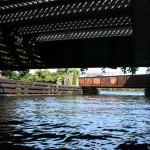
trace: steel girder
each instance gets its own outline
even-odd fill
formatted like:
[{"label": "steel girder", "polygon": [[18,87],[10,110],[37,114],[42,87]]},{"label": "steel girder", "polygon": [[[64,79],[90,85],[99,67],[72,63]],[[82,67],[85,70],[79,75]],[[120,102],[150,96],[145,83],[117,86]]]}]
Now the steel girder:
[{"label": "steel girder", "polygon": [[1,61],[0,69],[16,69],[39,68],[70,67],[100,67],[123,66],[150,66],[150,60],[149,43],[150,35],[150,1],[134,0],[59,0],[52,1],[50,0],[25,0],[21,1],[13,0],[0,0],[0,63]]}]

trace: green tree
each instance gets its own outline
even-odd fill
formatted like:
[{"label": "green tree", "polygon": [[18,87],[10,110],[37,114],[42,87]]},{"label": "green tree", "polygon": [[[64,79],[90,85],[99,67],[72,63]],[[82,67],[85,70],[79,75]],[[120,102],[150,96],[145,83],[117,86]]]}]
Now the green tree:
[{"label": "green tree", "polygon": [[146,73],[149,74],[150,74],[150,67],[147,67]]},{"label": "green tree", "polygon": [[19,74],[17,71],[5,70],[4,72],[4,70],[0,72],[2,76],[8,77],[10,79],[19,80],[20,75]]},{"label": "green tree", "polygon": [[18,71],[21,78],[22,77],[26,75],[29,74],[29,69],[25,69],[27,70],[20,70]]},{"label": "green tree", "polygon": [[57,69],[57,72],[51,72],[48,70],[47,69],[43,70],[39,69],[41,70],[36,70],[33,74],[29,73],[29,70],[17,71],[11,71],[9,70],[5,71],[1,71],[0,73],[4,76],[8,77],[9,79],[22,80],[27,81],[44,82],[57,83],[63,83],[66,76],[72,76],[72,79],[73,85],[76,85],[76,83],[79,77],[79,70],[75,69],[65,68],[60,68],[62,69]]},{"label": "green tree", "polygon": [[54,83],[55,83],[56,85],[58,76],[56,72],[52,72],[51,75],[51,81],[49,82]]},{"label": "green tree", "polygon": [[[131,73],[132,75],[136,74],[137,70],[138,72],[139,67],[121,67],[121,69],[124,74]],[[104,67],[100,70],[102,70],[102,73],[106,73],[105,67]]]},{"label": "green tree", "polygon": [[80,68],[81,74],[86,74],[86,71],[89,69],[87,68]]},{"label": "green tree", "polygon": [[79,78],[80,73],[79,70],[75,69],[73,69],[73,77],[72,81],[73,79],[72,84],[75,85],[76,85],[77,82]]},{"label": "green tree", "polygon": [[39,82],[39,81],[42,82],[49,82],[51,78],[51,73],[47,70],[40,70],[42,69],[35,71],[33,75],[34,78],[33,79],[34,81]]},{"label": "green tree", "polygon": [[57,69],[57,83],[63,83],[65,77],[72,74],[72,69],[66,68],[61,68]]},{"label": "green tree", "polygon": [[102,70],[102,73],[106,73],[105,67],[104,67],[100,70]]},{"label": "green tree", "polygon": [[26,74],[24,76],[20,76],[20,80],[27,81],[34,81],[34,76],[30,73]]},{"label": "green tree", "polygon": [[129,73],[133,74],[132,75],[136,74],[137,70],[138,72],[139,67],[121,67],[121,69],[124,74]]}]

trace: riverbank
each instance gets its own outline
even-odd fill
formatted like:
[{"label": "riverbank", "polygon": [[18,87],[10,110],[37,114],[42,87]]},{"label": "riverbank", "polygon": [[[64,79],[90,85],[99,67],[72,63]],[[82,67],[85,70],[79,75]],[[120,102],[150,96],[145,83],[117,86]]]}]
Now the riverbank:
[{"label": "riverbank", "polygon": [[136,92],[143,91],[144,91],[144,88],[101,88],[100,91],[122,91],[126,92],[127,91],[131,92],[135,92],[138,91]]}]

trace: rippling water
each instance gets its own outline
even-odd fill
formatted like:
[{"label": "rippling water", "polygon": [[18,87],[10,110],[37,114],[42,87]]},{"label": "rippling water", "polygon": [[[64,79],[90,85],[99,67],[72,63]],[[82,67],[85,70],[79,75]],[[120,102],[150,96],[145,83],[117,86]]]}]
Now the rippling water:
[{"label": "rippling water", "polygon": [[70,149],[88,149],[86,150],[95,149],[109,150],[116,149],[139,149],[141,150],[150,149],[150,99],[144,97],[144,95],[140,93],[133,94],[129,93],[124,94],[116,92],[108,93],[110,92],[103,92],[102,95],[94,96],[77,96],[55,97],[46,97],[0,98],[0,149]]}]

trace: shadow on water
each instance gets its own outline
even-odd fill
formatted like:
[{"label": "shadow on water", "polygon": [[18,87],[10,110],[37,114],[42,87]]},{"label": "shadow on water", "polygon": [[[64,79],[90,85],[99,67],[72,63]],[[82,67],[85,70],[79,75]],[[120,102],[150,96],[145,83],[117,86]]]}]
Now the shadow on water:
[{"label": "shadow on water", "polygon": [[127,143],[121,144],[116,148],[114,149],[119,150],[150,150],[150,144],[138,144],[133,142],[129,144],[128,141]]},{"label": "shadow on water", "polygon": [[33,148],[35,147],[30,147],[24,146],[16,145],[12,143],[2,143],[4,144],[0,144],[0,149],[3,150],[40,150],[38,149]]},{"label": "shadow on water", "polygon": [[1,84],[0,85],[0,97],[2,97],[6,96],[5,91]]}]

